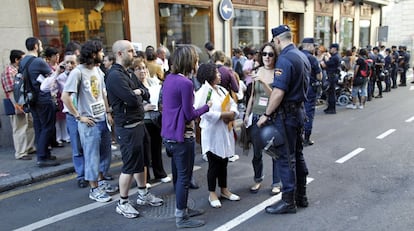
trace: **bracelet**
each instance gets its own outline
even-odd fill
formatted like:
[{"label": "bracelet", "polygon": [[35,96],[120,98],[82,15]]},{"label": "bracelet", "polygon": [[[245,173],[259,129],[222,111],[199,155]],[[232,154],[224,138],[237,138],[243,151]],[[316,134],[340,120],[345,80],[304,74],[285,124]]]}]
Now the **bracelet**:
[{"label": "bracelet", "polygon": [[265,113],[263,115],[269,118],[272,116]]}]

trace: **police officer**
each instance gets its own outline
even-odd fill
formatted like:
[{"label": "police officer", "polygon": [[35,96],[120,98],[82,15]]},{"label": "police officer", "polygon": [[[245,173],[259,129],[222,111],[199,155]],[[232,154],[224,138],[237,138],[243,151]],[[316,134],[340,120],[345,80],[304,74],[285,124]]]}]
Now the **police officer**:
[{"label": "police officer", "polygon": [[[308,171],[303,155],[302,137],[304,117],[303,103],[305,99],[307,80],[310,70],[310,64],[305,55],[296,48],[292,41],[292,34],[290,28],[286,25],[281,25],[272,29],[274,44],[278,51],[279,55],[275,68],[274,81],[272,85],[273,89],[265,112],[260,118],[257,123],[258,127],[269,126],[276,126],[274,139],[278,141],[277,144],[273,142],[278,154],[277,165],[282,183],[282,199],[274,204],[266,207],[265,212],[273,214],[296,213],[296,205],[300,207],[307,207],[308,203],[306,195],[306,178]],[[278,136],[275,134],[282,134]]]},{"label": "police officer", "polygon": [[391,49],[387,48],[385,50],[384,65],[385,83],[386,87],[384,91],[382,92],[390,92],[391,90],[391,77],[390,75],[392,67],[391,68],[392,62]]},{"label": "police officer", "polygon": [[329,54],[324,56],[321,63],[321,66],[326,70],[328,78],[329,86],[327,93],[328,107],[323,111],[327,114],[336,114],[336,95],[335,90],[339,77],[341,61],[341,58],[338,52],[340,46],[336,43],[332,43],[330,47]]},{"label": "police officer", "polygon": [[310,140],[310,139],[315,111],[318,87],[320,86],[320,82],[322,78],[321,70],[318,59],[313,55],[314,51],[314,38],[304,38],[302,42],[302,52],[305,54],[309,61],[311,66],[311,70],[309,78],[309,85],[307,89],[306,99],[304,103],[306,115],[307,119],[305,120],[304,127],[304,139],[303,146],[313,145],[314,141]]},{"label": "police officer", "polygon": [[[383,74],[382,76],[385,60],[384,62],[384,57],[379,53],[380,49],[378,47],[374,47],[373,49],[373,53],[375,56],[374,62],[375,68],[373,79],[376,83],[378,88],[378,95],[374,97],[377,98],[382,98],[382,90],[383,92],[382,81],[384,81],[385,80]],[[375,85],[373,85],[371,91],[372,89],[371,95],[373,95],[375,90]]]},{"label": "police officer", "polygon": [[397,82],[398,64],[398,60],[399,54],[397,50],[397,46],[393,45],[391,48],[391,58],[392,56],[391,63],[391,73],[392,87],[390,87],[394,89],[397,88]]},{"label": "police officer", "polygon": [[403,87],[406,86],[406,71],[407,71],[405,67],[406,67],[406,53],[404,49],[404,46],[399,46],[399,57],[398,61],[399,65],[400,79],[400,83],[401,84],[397,85]]}]

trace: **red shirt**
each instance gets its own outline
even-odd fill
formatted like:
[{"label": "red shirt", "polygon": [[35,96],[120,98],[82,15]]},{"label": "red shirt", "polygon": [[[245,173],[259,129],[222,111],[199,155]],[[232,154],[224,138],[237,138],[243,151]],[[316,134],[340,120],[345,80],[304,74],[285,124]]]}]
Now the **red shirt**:
[{"label": "red shirt", "polygon": [[6,98],[9,98],[9,93],[14,91],[13,90],[14,80],[14,76],[18,73],[18,69],[14,66],[11,64],[7,66],[1,76],[1,82],[3,87],[4,93],[5,91]]}]

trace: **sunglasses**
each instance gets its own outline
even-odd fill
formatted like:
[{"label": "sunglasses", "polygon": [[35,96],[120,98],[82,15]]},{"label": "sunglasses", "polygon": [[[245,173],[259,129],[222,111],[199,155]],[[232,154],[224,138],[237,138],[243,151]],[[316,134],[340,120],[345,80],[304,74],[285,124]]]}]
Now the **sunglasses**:
[{"label": "sunglasses", "polygon": [[264,57],[266,56],[273,57],[274,57],[274,53],[272,52],[263,52],[260,54]]}]

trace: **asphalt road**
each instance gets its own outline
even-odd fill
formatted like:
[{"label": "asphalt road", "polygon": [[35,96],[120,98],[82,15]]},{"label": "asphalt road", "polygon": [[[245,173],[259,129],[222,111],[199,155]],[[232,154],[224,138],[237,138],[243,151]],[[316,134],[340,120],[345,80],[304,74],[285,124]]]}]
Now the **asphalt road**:
[{"label": "asphalt road", "polygon": [[[206,179],[207,164],[197,154],[195,176],[202,188],[190,191],[189,207],[204,208],[207,212],[199,218],[206,220],[206,225],[194,230],[288,230],[292,231],[357,230],[412,230],[414,226],[414,180],[413,176],[414,162],[413,155],[414,145],[413,141],[414,113],[413,100],[414,89],[409,86],[384,93],[384,98],[368,102],[364,110],[339,108],[336,115],[325,115],[322,108],[318,108],[312,137],[315,141],[315,145],[305,148],[304,152],[309,170],[308,194],[310,205],[307,209],[298,209],[297,214],[281,215],[271,215],[264,213],[263,207],[279,199],[281,195],[269,197],[270,187],[271,162],[269,157],[265,156],[265,181],[260,191],[256,194],[251,194],[248,189],[253,184],[252,155],[244,156],[239,148],[240,157],[238,161],[229,164],[229,188],[242,197],[240,202],[222,201],[222,208],[216,209],[209,207]],[[116,199],[119,195],[115,193],[113,202],[105,204],[94,202],[88,198],[88,189],[78,189],[72,174],[0,194],[0,230],[12,230],[20,228],[26,230],[175,230],[174,210],[175,206],[175,198],[171,184],[155,184],[151,191],[165,199],[166,203],[160,207],[137,206],[142,216],[136,219],[126,219],[115,212]],[[118,177],[119,165],[115,164],[110,171]],[[165,166],[169,173],[170,160],[165,156]]]}]

